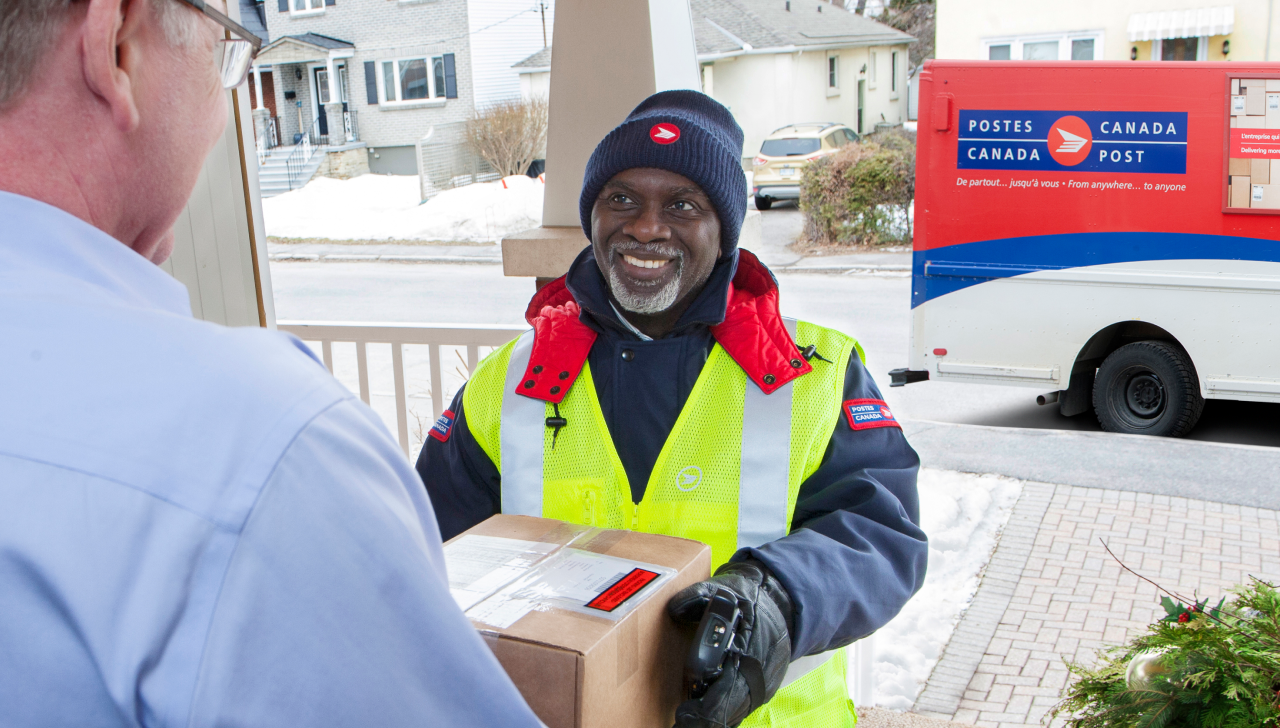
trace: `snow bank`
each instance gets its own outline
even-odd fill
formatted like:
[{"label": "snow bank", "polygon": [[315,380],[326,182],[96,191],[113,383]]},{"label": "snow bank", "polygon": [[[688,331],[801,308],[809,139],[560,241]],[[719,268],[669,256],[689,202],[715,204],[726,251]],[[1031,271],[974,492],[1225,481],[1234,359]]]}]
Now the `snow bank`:
[{"label": "snow bank", "polygon": [[276,237],[342,240],[386,239],[423,240],[447,242],[492,242],[509,235],[541,225],[544,183],[526,176],[513,176],[494,182],[474,184],[441,192],[425,204],[419,204],[419,182],[416,176],[366,174],[349,180],[318,177],[299,189],[262,201],[267,234]]},{"label": "snow bank", "polygon": [[910,709],[979,585],[979,577],[996,545],[996,540],[1020,494],[1023,482],[1006,477],[921,469],[919,479],[922,527],[929,538],[929,562],[925,584],[896,618],[875,634],[875,704],[899,710]]}]

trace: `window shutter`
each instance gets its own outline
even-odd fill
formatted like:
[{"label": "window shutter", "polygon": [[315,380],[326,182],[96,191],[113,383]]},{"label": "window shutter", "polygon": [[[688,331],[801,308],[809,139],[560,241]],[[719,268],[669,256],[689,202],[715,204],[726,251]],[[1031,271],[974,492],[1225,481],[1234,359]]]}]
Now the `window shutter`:
[{"label": "window shutter", "polygon": [[376,65],[375,61],[366,61],[364,64],[364,69],[367,99],[367,103],[371,105],[377,105],[378,101]]},{"label": "window shutter", "polygon": [[458,98],[455,68],[455,56],[451,53],[443,54],[445,77],[445,97],[451,99]]},{"label": "window shutter", "polygon": [[280,13],[289,12],[289,0],[278,0],[278,9]]}]

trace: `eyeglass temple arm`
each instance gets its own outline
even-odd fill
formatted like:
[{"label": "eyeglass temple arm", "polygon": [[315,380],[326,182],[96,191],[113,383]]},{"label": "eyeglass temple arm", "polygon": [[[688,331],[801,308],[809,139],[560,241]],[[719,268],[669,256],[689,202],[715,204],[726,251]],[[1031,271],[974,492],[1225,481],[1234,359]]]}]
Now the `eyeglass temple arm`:
[{"label": "eyeglass temple arm", "polygon": [[263,45],[262,39],[226,15],[215,9],[210,7],[202,0],[180,0],[200,11],[233,33],[251,44],[256,55]]}]

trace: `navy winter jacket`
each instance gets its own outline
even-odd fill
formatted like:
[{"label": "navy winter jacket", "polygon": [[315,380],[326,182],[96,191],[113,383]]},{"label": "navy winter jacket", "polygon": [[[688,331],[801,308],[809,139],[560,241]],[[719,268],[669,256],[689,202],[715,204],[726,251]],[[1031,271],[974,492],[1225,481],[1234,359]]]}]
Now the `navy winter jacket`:
[{"label": "navy winter jacket", "polygon": [[[786,587],[795,606],[794,657],[813,654],[848,644],[875,631],[894,616],[923,582],[927,559],[927,538],[920,528],[916,480],[920,460],[897,426],[853,430],[847,416],[841,415],[821,466],[801,486],[789,536],[736,554],[733,561],[751,556],[765,563]],[[744,252],[737,251],[717,263],[708,282],[671,333],[659,340],[642,341],[621,322],[610,303],[606,283],[588,246],[571,266],[565,283],[582,310],[580,320],[598,334],[587,357],[604,417],[630,482],[634,501],[639,502],[660,452],[715,343],[710,328],[724,321],[729,287]],[[500,472],[470,434],[459,390],[450,409],[456,415],[445,439],[428,438],[416,465],[432,501],[443,538],[447,539],[500,512]],[[843,400],[882,400],[882,396],[855,352],[848,363]],[[765,268],[753,256],[743,263]],[[810,363],[823,366],[820,350]]]}]

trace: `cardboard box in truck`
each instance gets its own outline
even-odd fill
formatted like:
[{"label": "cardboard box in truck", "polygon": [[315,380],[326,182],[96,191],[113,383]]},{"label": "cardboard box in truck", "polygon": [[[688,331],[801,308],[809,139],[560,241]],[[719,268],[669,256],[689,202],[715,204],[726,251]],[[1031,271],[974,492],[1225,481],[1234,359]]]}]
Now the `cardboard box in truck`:
[{"label": "cardboard box in truck", "polygon": [[683,670],[693,632],[679,629],[666,613],[666,602],[680,589],[710,577],[710,547],[696,541],[630,531],[602,529],[525,516],[497,515],[450,540],[444,547],[451,592],[536,714],[550,728],[649,728],[673,725],[676,706],[684,699]]}]

